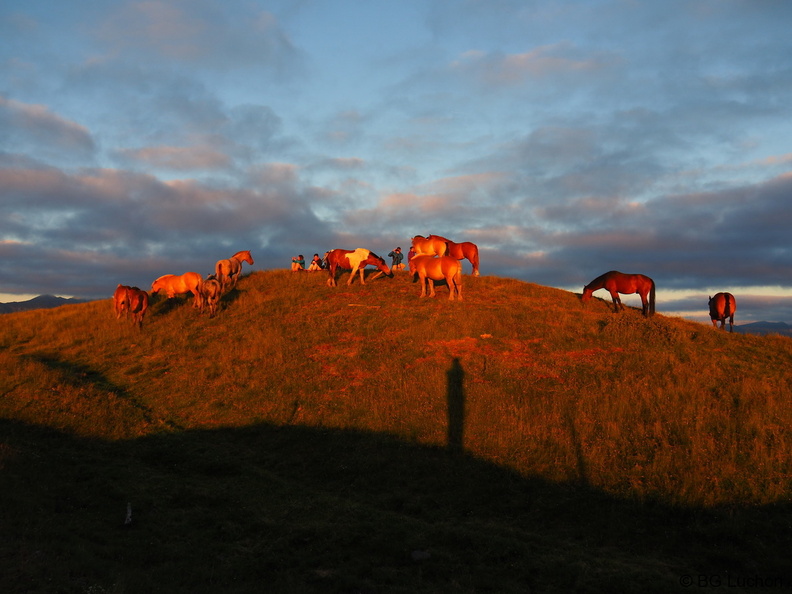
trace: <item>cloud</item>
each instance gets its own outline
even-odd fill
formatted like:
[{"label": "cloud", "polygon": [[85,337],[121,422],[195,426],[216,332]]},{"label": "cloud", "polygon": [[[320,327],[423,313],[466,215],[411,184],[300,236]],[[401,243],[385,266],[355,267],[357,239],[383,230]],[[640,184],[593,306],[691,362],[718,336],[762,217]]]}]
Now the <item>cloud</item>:
[{"label": "cloud", "polygon": [[18,152],[27,151],[55,155],[68,155],[72,157],[90,158],[95,149],[94,140],[88,130],[81,125],[52,113],[47,106],[21,102],[0,94],[0,146],[11,147]]},{"label": "cloud", "polygon": [[257,8],[253,5],[237,5],[236,10],[229,11],[214,3],[200,0],[180,0],[170,1],[148,0],[125,3],[105,18],[96,31],[96,36],[118,57],[130,52],[179,63],[211,69],[254,66],[286,74],[300,63],[300,55],[272,13]]},{"label": "cloud", "polygon": [[160,169],[176,171],[183,171],[198,170],[202,171],[227,168],[230,162],[228,156],[208,147],[149,147],[140,149],[120,149],[117,154],[122,160],[132,163],[138,163]]},{"label": "cloud", "polygon": [[570,75],[576,78],[584,77],[601,72],[619,62],[615,57],[602,54],[592,56],[581,51],[568,42],[540,46],[522,53],[506,54],[476,50],[467,51],[449,65],[451,70],[471,78],[488,87],[508,87],[525,83],[529,81],[547,83],[549,79],[558,79]]}]

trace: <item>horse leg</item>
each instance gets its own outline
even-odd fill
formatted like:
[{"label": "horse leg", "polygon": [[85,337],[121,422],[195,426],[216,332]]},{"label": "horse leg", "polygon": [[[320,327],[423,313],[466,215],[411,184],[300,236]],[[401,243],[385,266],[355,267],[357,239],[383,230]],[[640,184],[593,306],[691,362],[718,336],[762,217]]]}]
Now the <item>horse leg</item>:
[{"label": "horse leg", "polygon": [[729,332],[732,333],[733,331],[733,327],[734,317],[732,314],[729,319],[730,329],[729,327]]},{"label": "horse leg", "polygon": [[619,297],[618,292],[614,291],[610,291],[612,298],[615,313],[618,313],[625,308],[624,307]]},{"label": "horse leg", "polygon": [[434,280],[430,278],[427,278],[427,282],[429,286],[430,290],[430,292],[429,296],[433,298],[436,296],[434,285]]},{"label": "horse leg", "polygon": [[365,285],[364,278],[364,268],[359,266],[359,264],[352,269],[347,284],[348,286],[352,284],[356,273],[359,272],[361,284]]},{"label": "horse leg", "polygon": [[421,285],[421,292],[420,297],[422,298],[426,296],[426,286],[427,280],[425,275],[420,273],[418,273],[419,278]]},{"label": "horse leg", "polygon": [[337,286],[335,278],[336,270],[336,266],[335,262],[331,262],[328,266],[328,271],[329,277],[327,283],[328,286],[333,287]]}]

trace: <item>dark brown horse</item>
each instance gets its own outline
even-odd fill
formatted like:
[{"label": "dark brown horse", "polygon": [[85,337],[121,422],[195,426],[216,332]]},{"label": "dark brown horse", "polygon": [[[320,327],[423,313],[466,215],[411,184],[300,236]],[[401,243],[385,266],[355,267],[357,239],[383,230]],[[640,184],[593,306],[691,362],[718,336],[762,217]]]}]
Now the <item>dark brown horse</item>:
[{"label": "dark brown horse", "polygon": [[128,288],[128,295],[129,311],[132,317],[132,321],[138,328],[142,328],[143,323],[143,319],[148,308],[149,302],[149,297],[147,292],[138,288],[133,286]]},{"label": "dark brown horse", "polygon": [[733,332],[734,315],[736,311],[736,301],[733,295],[727,292],[721,292],[710,298],[708,302],[711,320],[714,327],[718,327],[718,322],[721,323],[720,328],[725,330],[725,322],[728,317],[730,326],[729,331]]},{"label": "dark brown horse", "polygon": [[627,274],[616,271],[610,271],[596,278],[584,287],[582,297],[583,304],[591,298],[593,292],[605,288],[611,294],[615,312],[625,309],[618,294],[639,294],[642,302],[642,314],[647,317],[655,314],[655,282],[647,276],[640,274]]},{"label": "dark brown horse", "polygon": [[368,265],[373,265],[380,271],[370,280],[373,280],[383,275],[393,277],[393,273],[391,272],[384,259],[367,249],[363,248],[359,248],[355,250],[335,249],[328,252],[325,257],[329,274],[329,278],[327,282],[328,286],[336,287],[336,269],[351,270],[350,276],[347,282],[348,286],[352,284],[356,272],[359,271],[361,284],[365,284],[364,277],[364,268]]},{"label": "dark brown horse", "polygon": [[467,242],[457,243],[441,236],[434,235],[430,235],[428,240],[440,240],[446,243],[447,247],[446,255],[450,256],[458,260],[466,259],[471,263],[473,268],[472,272],[473,276],[479,276],[479,253],[477,245],[471,242]]}]

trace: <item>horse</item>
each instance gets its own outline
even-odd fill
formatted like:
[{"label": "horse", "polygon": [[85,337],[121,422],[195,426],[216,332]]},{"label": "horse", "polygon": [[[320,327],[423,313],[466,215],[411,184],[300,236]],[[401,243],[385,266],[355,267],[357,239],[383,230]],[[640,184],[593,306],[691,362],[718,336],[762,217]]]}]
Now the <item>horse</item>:
[{"label": "horse", "polygon": [[448,250],[448,240],[439,236],[430,235],[428,238],[420,235],[416,235],[411,240],[413,249],[416,255],[432,255],[443,256],[447,254]]},{"label": "horse", "polygon": [[149,298],[147,292],[136,287],[128,287],[127,290],[129,307],[129,311],[132,316],[132,323],[141,329],[143,324],[143,319],[148,308]]},{"label": "horse", "polygon": [[155,294],[164,289],[169,299],[174,298],[177,294],[192,293],[194,297],[193,307],[200,308],[202,299],[201,294],[201,288],[203,281],[201,275],[195,272],[187,272],[180,276],[169,274],[161,276],[152,283],[151,292]]},{"label": "horse", "polygon": [[328,286],[336,287],[336,270],[339,268],[345,270],[352,270],[346,285],[351,285],[354,279],[356,271],[359,271],[361,284],[365,285],[364,276],[364,268],[368,265],[373,265],[380,271],[370,280],[373,280],[381,276],[386,275],[392,278],[393,274],[385,262],[385,260],[369,250],[364,248],[358,248],[354,250],[334,249],[326,253],[327,268],[329,273]]},{"label": "horse", "polygon": [[201,306],[201,313],[203,313],[204,307],[208,307],[210,316],[211,319],[216,313],[221,295],[222,295],[222,289],[220,283],[214,275],[209,275],[202,285],[201,292],[202,299]]},{"label": "horse", "polygon": [[426,297],[426,286],[428,282],[430,289],[430,297],[435,297],[434,281],[445,280],[449,289],[449,300],[453,300],[456,292],[457,300],[462,301],[462,266],[459,260],[450,256],[441,256],[437,257],[426,255],[415,255],[410,262],[410,270],[415,281],[416,276],[420,278],[421,286],[421,292],[420,297]]},{"label": "horse", "polygon": [[222,290],[224,291],[229,287],[234,289],[241,271],[242,262],[246,262],[254,266],[254,261],[249,250],[236,252],[231,258],[218,261],[215,267],[215,277],[220,283]]},{"label": "horse", "polygon": [[736,311],[736,301],[733,295],[727,292],[719,292],[714,297],[710,297],[708,302],[710,313],[710,317],[714,327],[717,328],[719,321],[721,324],[720,328],[725,330],[725,322],[728,317],[730,326],[729,332],[733,332],[734,315]]},{"label": "horse", "polygon": [[113,296],[113,303],[114,311],[116,315],[116,319],[120,319],[121,315],[129,315],[129,309],[128,290],[130,287],[124,285],[118,284]]},{"label": "horse", "polygon": [[584,287],[582,297],[583,304],[587,302],[591,297],[594,291],[604,288],[611,294],[615,312],[625,309],[619,297],[619,293],[624,294],[639,294],[642,302],[642,314],[647,318],[655,313],[655,282],[647,276],[640,274],[626,274],[616,271],[610,271],[596,278]]},{"label": "horse", "polygon": [[472,276],[479,276],[479,253],[477,245],[471,242],[467,242],[457,243],[441,236],[434,235],[430,235],[428,239],[437,241],[438,240],[446,242],[447,248],[446,254],[458,260],[467,259],[472,265],[473,269]]}]

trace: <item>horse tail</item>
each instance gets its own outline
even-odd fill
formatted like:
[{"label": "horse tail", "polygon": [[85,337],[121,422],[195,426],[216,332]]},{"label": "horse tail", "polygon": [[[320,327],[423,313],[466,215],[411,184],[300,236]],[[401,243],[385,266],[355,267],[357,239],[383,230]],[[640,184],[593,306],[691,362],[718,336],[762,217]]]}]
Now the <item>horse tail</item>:
[{"label": "horse tail", "polygon": [[479,251],[477,246],[473,243],[472,252],[472,260],[471,262],[473,266],[473,272],[474,276],[479,276]]},{"label": "horse tail", "polygon": [[730,293],[725,293],[724,298],[725,298],[724,313],[723,311],[724,317],[727,317],[731,315],[732,307],[731,301],[731,297],[732,297]]},{"label": "horse tail", "polygon": [[653,315],[655,312],[655,308],[656,286],[654,280],[651,280],[651,285],[649,303],[649,315]]}]

